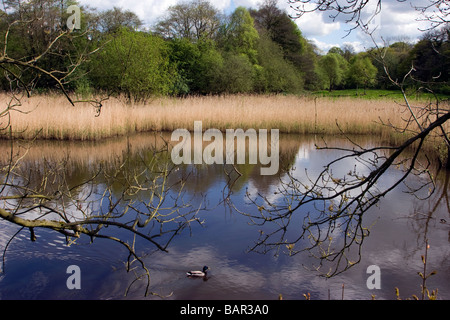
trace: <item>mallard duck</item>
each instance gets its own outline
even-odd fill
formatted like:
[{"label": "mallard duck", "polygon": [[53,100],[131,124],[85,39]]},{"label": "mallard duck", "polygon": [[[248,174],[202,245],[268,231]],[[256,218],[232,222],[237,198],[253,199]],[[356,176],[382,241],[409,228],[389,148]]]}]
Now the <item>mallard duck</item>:
[{"label": "mallard duck", "polygon": [[206,277],[207,275],[208,266],[204,266],[203,269],[203,271],[188,271],[187,274],[188,277]]}]

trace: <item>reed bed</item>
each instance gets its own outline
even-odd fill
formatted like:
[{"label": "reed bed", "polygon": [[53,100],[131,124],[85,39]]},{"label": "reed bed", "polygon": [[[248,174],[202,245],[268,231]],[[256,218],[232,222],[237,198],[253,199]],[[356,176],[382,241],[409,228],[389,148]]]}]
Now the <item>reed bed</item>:
[{"label": "reed bed", "polygon": [[[172,131],[179,128],[193,129],[194,121],[201,120],[203,129],[216,128],[221,130],[242,128],[267,129],[279,129],[281,133],[296,133],[300,134],[313,133],[335,134],[342,130],[349,134],[361,134],[382,135],[392,130],[380,124],[380,119],[385,122],[390,122],[394,125],[402,125],[401,113],[405,108],[392,100],[384,99],[369,100],[353,98],[318,98],[278,95],[274,96],[256,95],[211,96],[180,98],[157,98],[145,104],[128,104],[119,98],[111,98],[104,102],[100,115],[96,116],[96,109],[86,103],[78,103],[72,107],[64,96],[47,94],[22,99],[17,111],[10,111],[10,122],[14,136],[22,139],[95,140],[139,132],[158,131]],[[0,97],[0,105],[7,106],[8,97],[3,93]]]}]

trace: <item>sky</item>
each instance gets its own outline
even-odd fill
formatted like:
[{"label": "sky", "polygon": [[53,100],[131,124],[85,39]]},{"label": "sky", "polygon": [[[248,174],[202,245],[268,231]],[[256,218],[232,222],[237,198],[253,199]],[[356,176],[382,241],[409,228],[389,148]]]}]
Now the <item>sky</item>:
[{"label": "sky", "polygon": [[[427,26],[420,18],[419,12],[413,6],[423,6],[429,4],[431,0],[408,0],[404,1],[392,0],[382,0],[382,11],[373,21],[377,27],[373,37],[377,43],[385,42],[390,43],[401,41],[415,42],[420,38]],[[348,31],[353,25],[346,24],[344,17],[334,20],[329,18],[329,12],[312,12],[304,15],[300,18],[294,20],[305,37],[312,42],[324,53],[334,46],[352,45],[356,52],[363,51],[374,46],[374,40],[366,34],[359,30],[354,30],[348,35]],[[117,7],[135,12],[143,22],[148,29],[164,15],[168,7],[177,4],[180,0],[79,0],[80,4],[101,10],[105,10]],[[242,6],[249,8],[258,8],[262,0],[208,0],[212,5],[220,11],[229,14],[237,7]],[[289,14],[296,14],[288,0],[278,0],[278,6]],[[370,5],[367,10],[375,10]],[[349,0],[336,0],[340,2]]]}]

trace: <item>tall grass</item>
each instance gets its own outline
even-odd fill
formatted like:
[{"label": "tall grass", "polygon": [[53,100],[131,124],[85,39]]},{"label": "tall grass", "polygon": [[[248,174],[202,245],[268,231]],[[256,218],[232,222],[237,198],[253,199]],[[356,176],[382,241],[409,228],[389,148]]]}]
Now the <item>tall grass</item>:
[{"label": "tall grass", "polygon": [[[402,125],[401,113],[403,107],[391,100],[385,99],[372,100],[349,98],[312,98],[314,97],[247,95],[192,97],[186,98],[158,98],[146,104],[128,104],[120,99],[112,98],[104,102],[100,115],[96,117],[96,111],[91,105],[81,103],[73,106],[61,95],[39,95],[22,100],[22,104],[18,109],[23,112],[12,111],[10,120],[14,136],[27,139],[33,138],[67,140],[95,140],[138,132],[155,131],[172,131],[178,128],[193,129],[194,121],[201,120],[204,128],[216,128],[222,130],[229,128],[279,129],[281,133],[318,133],[335,134],[342,130],[349,134],[383,134],[391,130],[380,124],[380,119],[395,125]],[[4,94],[0,96],[0,106],[6,106],[8,97]]]}]

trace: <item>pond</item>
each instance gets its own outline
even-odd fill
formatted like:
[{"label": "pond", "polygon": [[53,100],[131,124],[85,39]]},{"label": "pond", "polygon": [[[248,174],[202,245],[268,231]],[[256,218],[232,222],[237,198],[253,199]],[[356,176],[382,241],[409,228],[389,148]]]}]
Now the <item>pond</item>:
[{"label": "pond", "polygon": [[[304,181],[305,185],[321,172],[325,165],[342,155],[341,149],[318,149],[315,144],[346,147],[350,144],[345,138],[296,135],[280,135],[280,171],[275,175],[260,175],[260,164],[212,165],[203,164],[174,166],[163,148],[171,136],[148,133],[96,142],[35,141],[31,144],[2,142],[2,165],[9,162],[12,150],[13,158],[20,160],[14,181],[49,194],[65,193],[55,201],[23,213],[23,217],[37,217],[42,213],[49,220],[58,208],[76,220],[88,216],[98,218],[105,214],[121,223],[150,221],[141,232],[152,237],[150,242],[112,224],[100,231],[133,244],[140,260],[135,260],[124,245],[108,238],[83,236],[79,238],[69,237],[53,230],[34,228],[35,241],[30,241],[31,231],[0,220],[0,245],[3,271],[0,275],[0,299],[163,299],[267,299],[304,299],[307,294],[312,299],[396,299],[395,288],[399,288],[400,298],[420,297],[422,281],[418,274],[424,267],[421,258],[425,253],[427,240],[427,273],[436,270],[436,274],[427,279],[426,286],[431,290],[438,289],[438,299],[450,299],[450,259],[449,172],[435,173],[436,188],[432,195],[423,199],[405,191],[424,182],[424,178],[412,175],[365,212],[360,220],[364,236],[344,251],[344,260],[337,258],[321,266],[319,256],[329,249],[336,253],[348,234],[354,231],[333,225],[326,238],[334,241],[331,245],[302,251],[314,242],[314,231],[300,238],[305,221],[322,214],[324,204],[308,203],[284,218],[259,220],[265,214],[260,206],[270,204],[283,206],[296,205],[288,181]],[[332,170],[335,176],[353,170],[368,171],[367,164],[347,157]],[[68,289],[68,266],[79,266],[81,289]],[[392,167],[377,184],[377,189],[390,184],[404,173]],[[186,271],[200,269],[205,265],[209,267],[207,280],[186,278]],[[378,266],[379,288],[369,289],[370,266]],[[372,146],[378,142],[372,137],[355,137],[359,145]],[[18,201],[4,201],[3,207],[18,206]],[[151,216],[157,206],[161,216]],[[334,270],[340,271],[330,277],[323,276]],[[151,189],[156,184],[166,188]],[[148,279],[141,263],[148,269]],[[171,172],[168,176],[154,174]],[[147,288],[151,294],[144,296]]]}]

